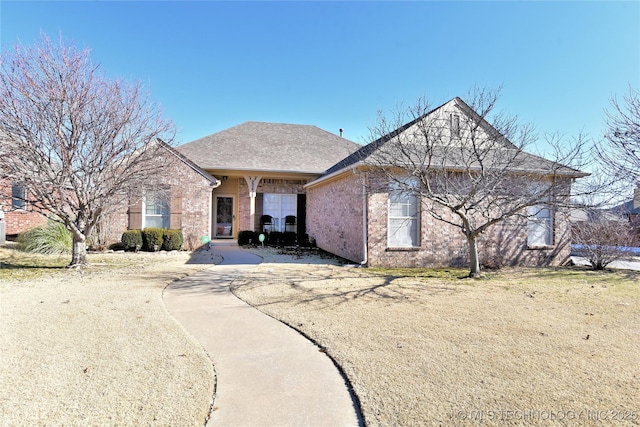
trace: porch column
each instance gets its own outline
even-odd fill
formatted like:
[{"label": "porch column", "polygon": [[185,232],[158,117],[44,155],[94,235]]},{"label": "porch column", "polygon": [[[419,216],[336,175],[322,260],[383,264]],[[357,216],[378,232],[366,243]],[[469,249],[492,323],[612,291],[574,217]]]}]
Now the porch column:
[{"label": "porch column", "polygon": [[244,180],[245,179],[249,188],[250,204],[250,224],[253,230],[255,230],[255,202],[257,190],[260,181],[262,177],[260,176],[244,176]]}]

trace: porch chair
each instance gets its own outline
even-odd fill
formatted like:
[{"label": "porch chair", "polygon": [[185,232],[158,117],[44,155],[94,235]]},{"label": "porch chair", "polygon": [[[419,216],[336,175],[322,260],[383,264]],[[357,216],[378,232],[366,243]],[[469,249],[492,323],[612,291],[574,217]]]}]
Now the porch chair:
[{"label": "porch chair", "polygon": [[273,220],[272,216],[268,215],[262,215],[260,218],[260,232],[265,233],[269,233],[273,231],[274,227]]},{"label": "porch chair", "polygon": [[296,216],[290,215],[285,217],[285,232],[296,232]]}]

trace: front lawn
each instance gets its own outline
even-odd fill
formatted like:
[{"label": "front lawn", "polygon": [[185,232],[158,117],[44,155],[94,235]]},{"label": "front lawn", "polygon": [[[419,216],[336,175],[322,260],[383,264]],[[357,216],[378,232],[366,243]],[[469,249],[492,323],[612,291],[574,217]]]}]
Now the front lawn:
[{"label": "front lawn", "polygon": [[233,284],[234,293],[254,306],[298,329],[321,345],[344,371],[360,401],[367,425],[602,425],[606,424],[637,425],[640,419],[640,276],[637,272],[593,272],[578,268],[504,269],[479,279],[460,279],[467,274],[462,270],[391,270],[361,269],[336,266],[303,266],[288,264],[262,264],[254,273]]}]

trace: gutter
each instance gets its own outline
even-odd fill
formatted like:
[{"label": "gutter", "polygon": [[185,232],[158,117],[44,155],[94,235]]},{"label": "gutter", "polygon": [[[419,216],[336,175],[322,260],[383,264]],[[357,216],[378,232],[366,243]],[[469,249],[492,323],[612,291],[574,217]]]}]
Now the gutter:
[{"label": "gutter", "polygon": [[362,176],[362,193],[363,223],[362,227],[363,237],[363,260],[360,264],[361,267],[366,267],[368,262],[368,226],[367,222],[368,218],[367,211],[368,210],[367,199],[366,178],[364,174]]}]

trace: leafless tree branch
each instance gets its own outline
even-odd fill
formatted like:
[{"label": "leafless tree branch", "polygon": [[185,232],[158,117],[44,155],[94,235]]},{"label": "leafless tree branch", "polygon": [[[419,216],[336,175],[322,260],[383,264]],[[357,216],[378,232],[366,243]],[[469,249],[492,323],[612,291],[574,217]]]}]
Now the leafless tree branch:
[{"label": "leafless tree branch", "polygon": [[124,201],[145,182],[151,182],[162,166],[158,152],[162,147],[161,139],[170,144],[175,134],[173,124],[163,118],[159,106],[152,102],[141,84],[106,78],[91,61],[88,49],[81,51],[61,40],[54,42],[43,34],[39,43],[33,46],[16,45],[14,49],[3,54],[0,60],[0,129],[2,140],[0,147],[0,169],[5,176],[25,186],[34,197],[37,208],[65,224],[74,236],[74,249],[71,265],[86,263],[86,238],[101,218]]}]

